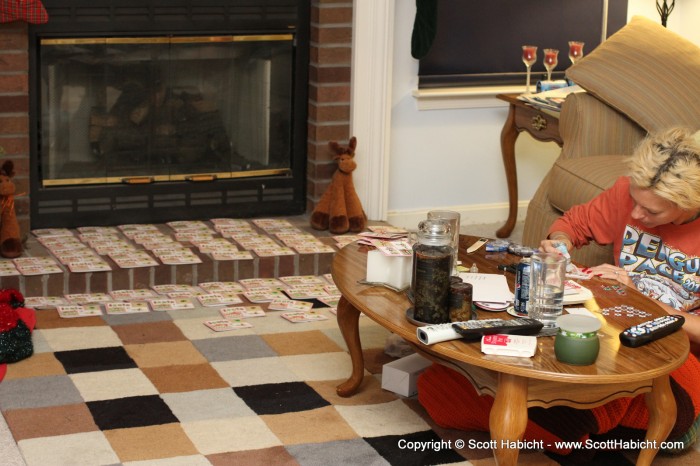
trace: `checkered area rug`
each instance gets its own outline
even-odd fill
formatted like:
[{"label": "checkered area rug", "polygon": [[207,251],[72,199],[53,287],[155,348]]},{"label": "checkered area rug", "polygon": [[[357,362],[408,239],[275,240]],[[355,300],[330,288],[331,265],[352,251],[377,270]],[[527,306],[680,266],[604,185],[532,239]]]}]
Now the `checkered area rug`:
[{"label": "checkered area rug", "polygon": [[[381,366],[390,359],[383,351],[388,332],[364,316],[359,321],[368,370],[360,392],[352,398],[337,397],[335,387],[351,373],[351,361],[330,308],[316,309],[330,319],[316,322],[291,323],[272,310],[265,317],[250,319],[254,327],[227,332],[212,332],[202,321],[220,317],[216,308],[201,307],[186,310],[64,319],[54,310],[37,310],[38,323],[34,333],[35,355],[8,367],[7,377],[0,384],[0,408],[28,465],[172,464],[331,464],[439,464],[464,462],[463,456],[451,449],[430,449],[420,452],[399,448],[399,440],[437,442],[442,438],[417,402],[380,389]],[[490,461],[490,451],[471,452]]]}]

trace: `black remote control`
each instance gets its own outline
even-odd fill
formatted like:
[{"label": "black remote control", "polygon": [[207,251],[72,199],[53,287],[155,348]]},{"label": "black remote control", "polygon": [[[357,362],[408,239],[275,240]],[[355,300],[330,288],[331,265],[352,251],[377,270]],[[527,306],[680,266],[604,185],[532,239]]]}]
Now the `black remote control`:
[{"label": "black remote control", "polygon": [[621,332],[619,337],[622,344],[629,347],[638,347],[646,344],[668,335],[681,328],[685,321],[684,317],[677,315],[665,315],[630,327]]},{"label": "black remote control", "polygon": [[543,327],[543,322],[528,318],[508,319],[492,319],[472,320],[452,323],[452,327],[465,339],[480,339],[483,335],[496,334],[508,334],[531,335],[537,334]]}]

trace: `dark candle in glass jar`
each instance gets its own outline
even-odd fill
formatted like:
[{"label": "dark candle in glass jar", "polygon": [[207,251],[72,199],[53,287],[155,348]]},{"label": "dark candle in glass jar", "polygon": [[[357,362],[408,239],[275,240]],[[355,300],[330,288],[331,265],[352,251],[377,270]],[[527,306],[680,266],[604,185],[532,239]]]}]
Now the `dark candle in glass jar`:
[{"label": "dark candle in glass jar", "polygon": [[473,288],[470,283],[457,283],[452,285],[450,291],[450,305],[449,316],[451,322],[457,322],[471,320],[472,316],[472,302]]},{"label": "dark candle in glass jar", "polygon": [[414,319],[421,322],[433,324],[449,323],[449,294],[452,281],[451,276],[453,255],[451,226],[448,221],[441,219],[429,219],[419,222],[417,236],[418,242],[413,245],[413,253],[412,286],[414,306]]}]

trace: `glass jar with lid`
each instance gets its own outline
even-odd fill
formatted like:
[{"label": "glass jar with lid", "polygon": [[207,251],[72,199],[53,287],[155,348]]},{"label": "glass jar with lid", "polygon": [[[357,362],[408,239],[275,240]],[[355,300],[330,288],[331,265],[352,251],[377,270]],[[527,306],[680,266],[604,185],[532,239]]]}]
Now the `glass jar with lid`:
[{"label": "glass jar with lid", "polygon": [[412,287],[414,306],[414,320],[421,322],[433,324],[450,322],[449,311],[449,298],[453,255],[454,251],[451,245],[452,241],[452,233],[450,223],[442,219],[430,219],[419,222],[416,241],[413,247]]}]

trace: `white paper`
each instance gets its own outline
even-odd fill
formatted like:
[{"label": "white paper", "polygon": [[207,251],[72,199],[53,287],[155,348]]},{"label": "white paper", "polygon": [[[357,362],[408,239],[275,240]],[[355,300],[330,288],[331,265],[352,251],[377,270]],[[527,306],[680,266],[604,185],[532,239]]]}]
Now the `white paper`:
[{"label": "white paper", "polygon": [[501,303],[512,302],[514,298],[513,294],[510,290],[505,275],[498,274],[478,273],[460,273],[459,276],[464,282],[472,284],[473,288],[473,294],[472,299],[476,302],[496,302]]}]

